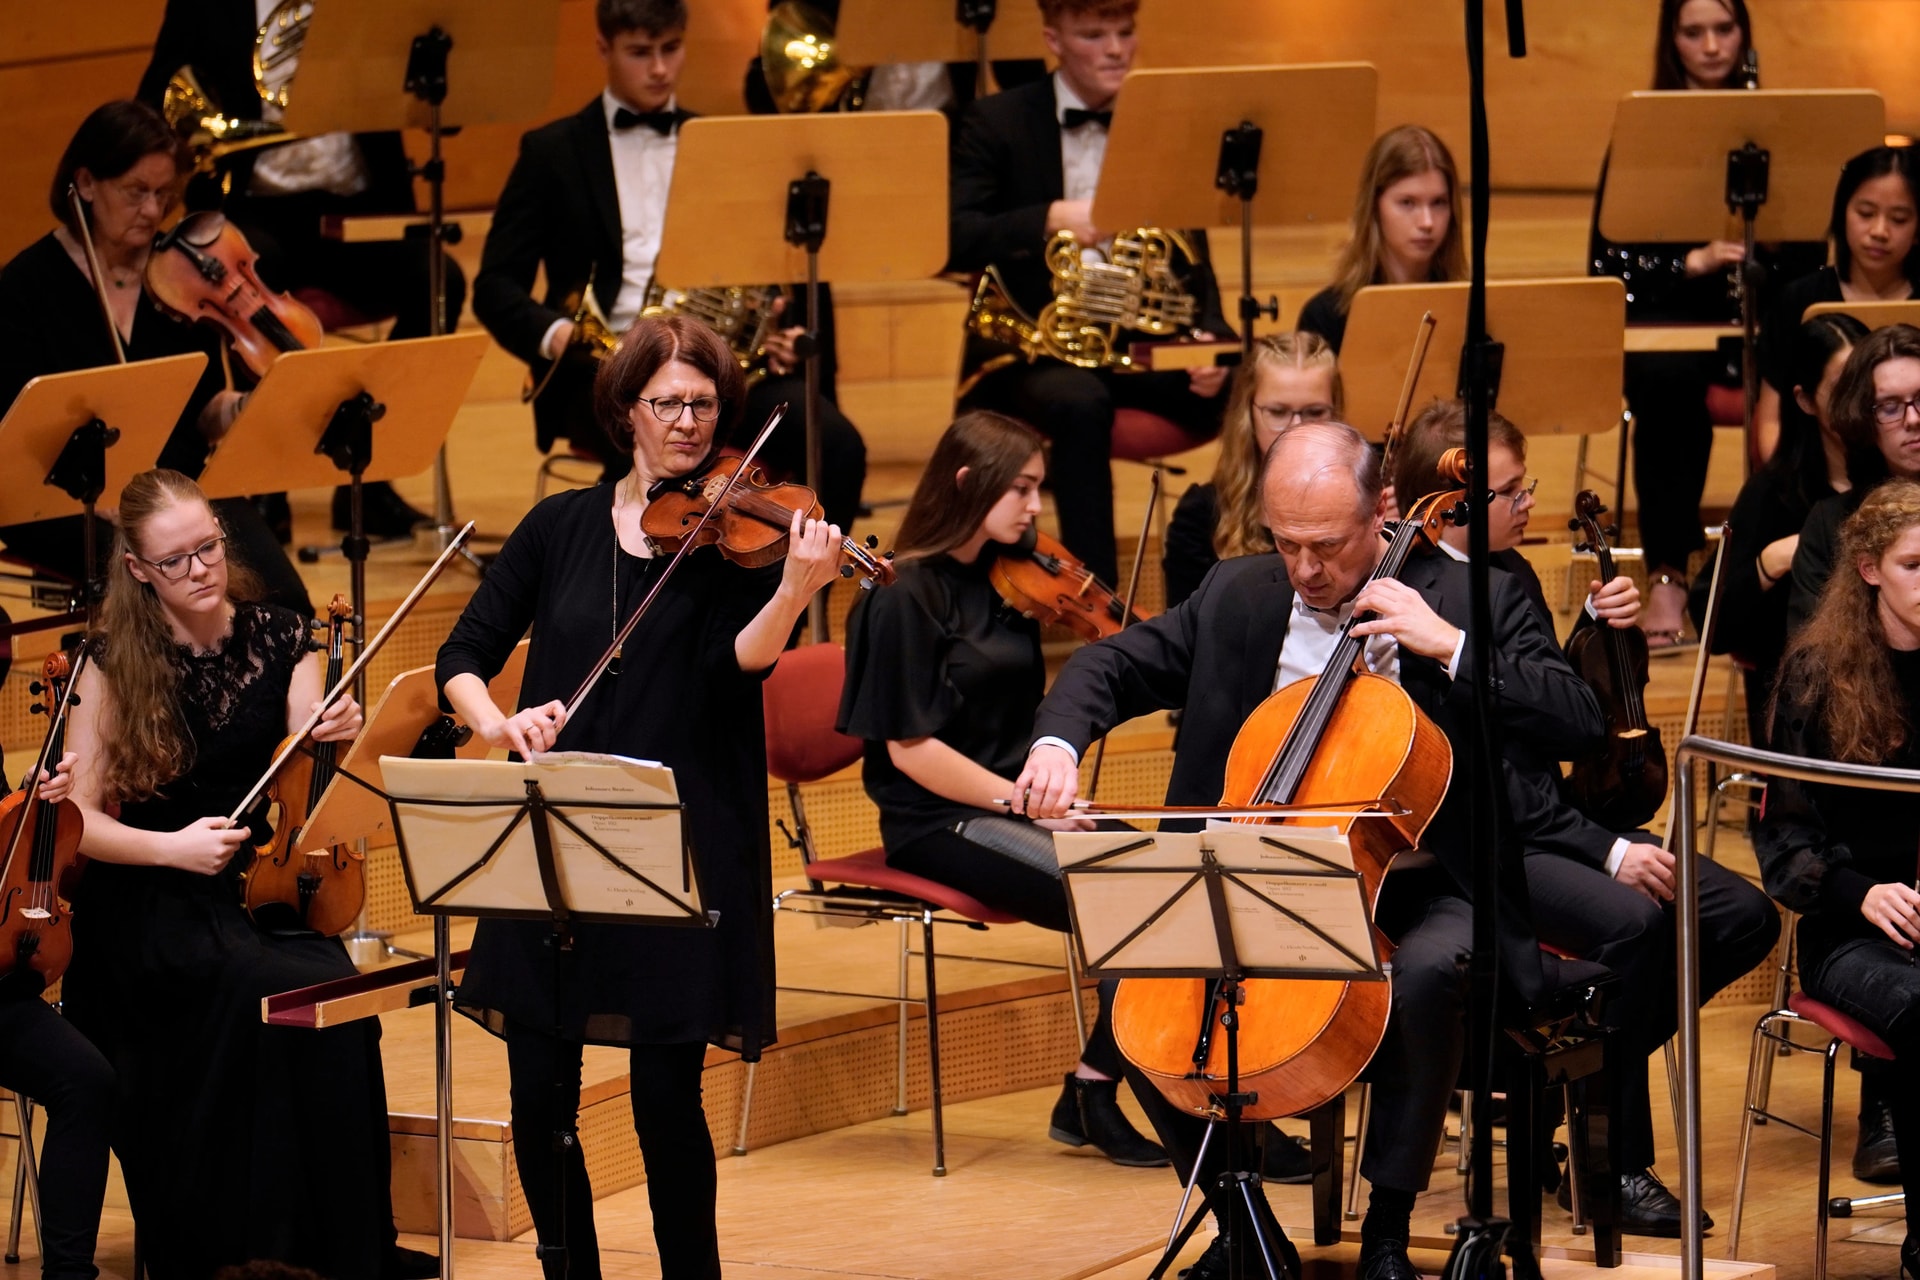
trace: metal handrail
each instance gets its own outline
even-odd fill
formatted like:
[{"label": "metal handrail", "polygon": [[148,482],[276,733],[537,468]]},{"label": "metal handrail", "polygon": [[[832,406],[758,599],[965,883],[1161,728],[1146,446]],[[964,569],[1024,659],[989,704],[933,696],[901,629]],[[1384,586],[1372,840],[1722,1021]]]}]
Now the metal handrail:
[{"label": "metal handrail", "polygon": [[1701,1160],[1699,1051],[1698,877],[1694,862],[1694,770],[1703,761],[1746,769],[1769,776],[1873,790],[1920,794],[1920,771],[1819,760],[1744,746],[1695,734],[1684,738],[1674,755],[1672,802],[1677,840],[1676,926],[1677,930],[1678,1050],[1680,1066],[1681,1259],[1683,1280],[1703,1280],[1703,1246],[1699,1214],[1703,1199]]}]

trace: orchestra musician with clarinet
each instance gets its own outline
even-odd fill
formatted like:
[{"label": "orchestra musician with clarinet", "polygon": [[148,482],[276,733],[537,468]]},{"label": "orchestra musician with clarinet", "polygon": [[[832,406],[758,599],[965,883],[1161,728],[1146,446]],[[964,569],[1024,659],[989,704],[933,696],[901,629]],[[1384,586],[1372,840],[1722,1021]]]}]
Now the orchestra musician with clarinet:
[{"label": "orchestra musician with clarinet", "polygon": [[[730,349],[709,328],[684,316],[638,320],[597,372],[594,397],[601,427],[632,459],[623,479],[547,497],[513,531],[439,652],[435,673],[445,702],[487,742],[523,758],[550,751],[614,752],[674,768],[705,903],[718,917],[709,929],[575,923],[561,972],[544,923],[486,919],[479,924],[456,1005],[507,1043],[516,1159],[543,1250],[565,1237],[565,1258],[543,1251],[548,1277],[593,1280],[600,1272],[591,1187],[578,1142],[569,1148],[564,1207],[554,1203],[553,1134],[574,1127],[584,1045],[616,1046],[628,1050],[632,1104],[663,1273],[678,1278],[719,1276],[714,1152],[701,1100],[703,1063],[710,1043],[754,1061],[776,1037],[764,723],[760,688],[813,596],[838,575],[844,543],[838,528],[793,510],[784,559],[747,569],[706,546],[688,553],[636,623],[635,611],[668,570],[643,527],[656,493],[710,472],[722,447],[762,425],[743,421],[744,377]],[[485,689],[532,627],[519,707],[497,708]],[[556,1077],[572,1081],[565,1103],[554,1098]]]},{"label": "orchestra musician with clarinet", "polygon": [[[377,1021],[317,1030],[262,1025],[261,998],[356,973],[338,940],[260,929],[241,906],[238,855],[252,833],[229,816],[296,725],[312,720],[327,692],[305,618],[257,600],[257,590],[197,485],[176,471],[139,473],[117,497],[118,524],[93,664],[78,677],[69,740],[78,757],[72,794],[85,819],[80,851],[90,860],[75,894],[75,949],[64,989],[68,1015],[112,1063],[120,1081],[114,1140],[152,1275],[198,1277],[252,1258],[278,1259],[332,1276],[387,1280],[438,1274],[438,1259],[398,1247],[390,1200],[388,1111]],[[361,727],[360,706],[338,691],[311,729],[318,742],[351,740]]]},{"label": "orchestra musician with clarinet", "polygon": [[[1342,423],[1299,422],[1282,429],[1265,462],[1260,492],[1279,555],[1222,560],[1183,604],[1074,654],[1042,704],[1034,724],[1035,741],[1013,791],[1013,810],[1038,818],[1069,817],[1078,790],[1078,754],[1119,722],[1159,709],[1184,708],[1167,803],[1212,805],[1221,798],[1228,752],[1247,717],[1275,690],[1322,673],[1354,614],[1375,615],[1352,626],[1368,669],[1395,682],[1465,755],[1472,680],[1498,679],[1503,727],[1567,759],[1595,745],[1603,731],[1599,708],[1511,576],[1491,576],[1499,672],[1476,672],[1466,634],[1469,608],[1466,567],[1437,552],[1414,555],[1398,577],[1369,581],[1383,558],[1386,509],[1378,453],[1359,432]],[[1472,949],[1471,864],[1465,787],[1450,788],[1421,843],[1431,858],[1402,854],[1386,878],[1373,919],[1394,944],[1391,1014],[1370,1068],[1373,1113],[1361,1166],[1373,1189],[1362,1231],[1360,1270],[1368,1280],[1414,1280],[1407,1249],[1414,1198],[1428,1184],[1464,1051],[1467,982],[1457,959]],[[1528,933],[1524,902],[1502,906],[1501,966],[1523,994],[1540,988],[1551,965]],[[1129,1077],[1183,1179],[1195,1165],[1201,1121],[1150,1096],[1153,1087],[1130,1069]],[[1190,1280],[1214,1280],[1229,1273],[1218,1241]],[[1220,1171],[1218,1143],[1202,1176]]]}]

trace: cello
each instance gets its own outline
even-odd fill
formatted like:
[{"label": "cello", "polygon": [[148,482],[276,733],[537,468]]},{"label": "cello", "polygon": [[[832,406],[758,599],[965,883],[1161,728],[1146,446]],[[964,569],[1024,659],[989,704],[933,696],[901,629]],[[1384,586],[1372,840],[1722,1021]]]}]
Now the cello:
[{"label": "cello", "polygon": [[0,866],[0,978],[25,969],[37,974],[49,986],[64,972],[73,952],[69,912],[60,902],[62,880],[78,862],[84,818],[71,799],[50,804],[38,796],[38,779],[55,768],[65,753],[65,729],[76,677],[87,661],[88,650],[84,642],[71,665],[65,652],[53,651],[44,662],[41,680],[29,687],[44,699],[31,709],[49,717],[48,733],[25,786],[0,802],[0,842],[5,850]]},{"label": "cello", "polygon": [[[1418,842],[1445,797],[1452,770],[1452,748],[1442,732],[1394,680],[1357,669],[1365,642],[1350,631],[1365,616],[1357,615],[1342,626],[1339,642],[1319,676],[1293,682],[1262,701],[1237,733],[1226,766],[1221,806],[1231,808],[1322,803],[1347,808],[1353,796],[1378,796],[1372,813],[1344,817],[1333,823],[1347,839],[1370,911],[1393,858]],[[1240,1109],[1242,1119],[1263,1120],[1306,1113],[1341,1093],[1367,1064],[1383,1038],[1391,1001],[1391,982],[1336,979],[1239,979],[1238,1085],[1256,1100]],[[1111,1016],[1116,1042],[1171,1103],[1193,1114],[1215,1118],[1223,1112],[1228,1077],[1227,1038],[1213,1035],[1224,984],[1215,979],[1131,978],[1121,981]],[[1423,496],[1399,523],[1369,582],[1397,576],[1420,541],[1436,541],[1442,523],[1459,519],[1464,493],[1458,490]],[[1460,478],[1466,453],[1455,449],[1442,458],[1441,473]],[[1375,930],[1380,955],[1390,955],[1393,945]]]}]

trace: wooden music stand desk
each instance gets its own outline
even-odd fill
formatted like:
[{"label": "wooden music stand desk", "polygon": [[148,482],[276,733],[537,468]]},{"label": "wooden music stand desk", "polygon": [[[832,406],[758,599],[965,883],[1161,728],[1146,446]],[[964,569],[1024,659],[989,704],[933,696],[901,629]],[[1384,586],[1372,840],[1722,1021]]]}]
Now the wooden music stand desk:
[{"label": "wooden music stand desk", "polygon": [[207,357],[196,353],[40,376],[29,381],[0,420],[0,448],[8,459],[11,482],[0,486],[0,526],[67,516],[93,504],[67,491],[52,473],[63,455],[88,452],[83,430],[98,422],[117,437],[98,442],[105,455],[94,496],[112,506],[131,477],[153,467],[205,368]]},{"label": "wooden music stand desk", "polygon": [[[1487,324],[1490,337],[1505,346],[1495,408],[1529,436],[1597,433],[1619,426],[1623,369],[1625,289],[1619,280],[1606,277],[1488,283]],[[1424,312],[1432,311],[1437,326],[1410,404],[1410,419],[1432,400],[1453,398],[1459,392],[1461,352],[1466,333],[1467,282],[1439,284],[1370,286],[1354,298],[1340,359],[1349,421],[1372,440],[1383,439],[1405,377],[1411,339]]]},{"label": "wooden music stand desk", "polygon": [[1048,58],[1037,7],[1022,3],[1001,4],[986,34],[957,22],[955,6],[948,0],[841,0],[836,27],[841,58],[844,65],[861,66],[910,62],[974,62],[981,59],[983,40],[989,47],[992,61]]},{"label": "wooden music stand desk", "polygon": [[1801,318],[1803,322],[1820,315],[1843,314],[1854,317],[1871,330],[1897,324],[1920,326],[1920,298],[1903,301],[1892,301],[1851,303],[1847,302],[1821,303],[1808,307]]}]

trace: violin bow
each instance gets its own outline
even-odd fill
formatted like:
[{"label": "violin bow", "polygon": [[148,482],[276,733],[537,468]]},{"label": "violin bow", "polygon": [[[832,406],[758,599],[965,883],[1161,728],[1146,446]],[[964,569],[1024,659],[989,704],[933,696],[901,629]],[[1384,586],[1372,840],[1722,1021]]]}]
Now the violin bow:
[{"label": "violin bow", "polygon": [[[1407,816],[1411,811],[1390,796],[1368,800],[1234,806],[1202,805],[1102,805],[1090,800],[1076,800],[1070,807],[1073,816],[1119,819],[1208,818],[1327,818],[1354,819],[1378,817],[1395,818]],[[1010,808],[1011,800],[1000,798],[993,802],[997,808]]]},{"label": "violin bow", "polygon": [[752,467],[759,453],[788,410],[788,404],[784,402],[776,407],[746,453],[739,467],[729,476],[720,492],[708,506],[691,530],[683,536],[681,544],[632,615],[619,631],[566,705],[564,720],[571,720],[580,705],[606,670],[689,551],[693,549],[700,533],[723,507],[734,488]]},{"label": "violin bow", "polygon": [[1382,473],[1391,484],[1391,465],[1410,410],[1412,400],[1436,324],[1434,314],[1430,310],[1424,312],[1417,326],[1415,341],[1394,416],[1387,428],[1382,461]]},{"label": "violin bow", "polygon": [[452,539],[382,628],[362,649],[352,664],[324,695],[307,719],[288,738],[263,774],[229,816],[229,825],[237,825],[296,751],[302,747],[327,710],[350,689],[363,669],[473,534],[476,525],[470,520]]},{"label": "violin bow", "polygon": [[96,297],[115,352],[117,363],[126,364],[128,360],[120,333],[117,327],[105,289],[105,282],[99,257],[91,234],[86,205],[78,193],[76,184],[71,182],[67,185],[67,197],[74,216],[76,229],[88,263]]},{"label": "violin bow", "polygon": [[[1687,711],[1680,738],[1682,742],[1696,731],[1701,709],[1725,576],[1728,566],[1727,549],[1731,534],[1731,520],[1722,522],[1709,589],[1708,599],[1699,636],[1695,667],[1690,685]],[[1672,851],[1677,817],[1676,807],[1670,800],[1663,847]],[[1690,770],[1683,773],[1677,770],[1672,781],[1677,785],[1690,785]]]}]

